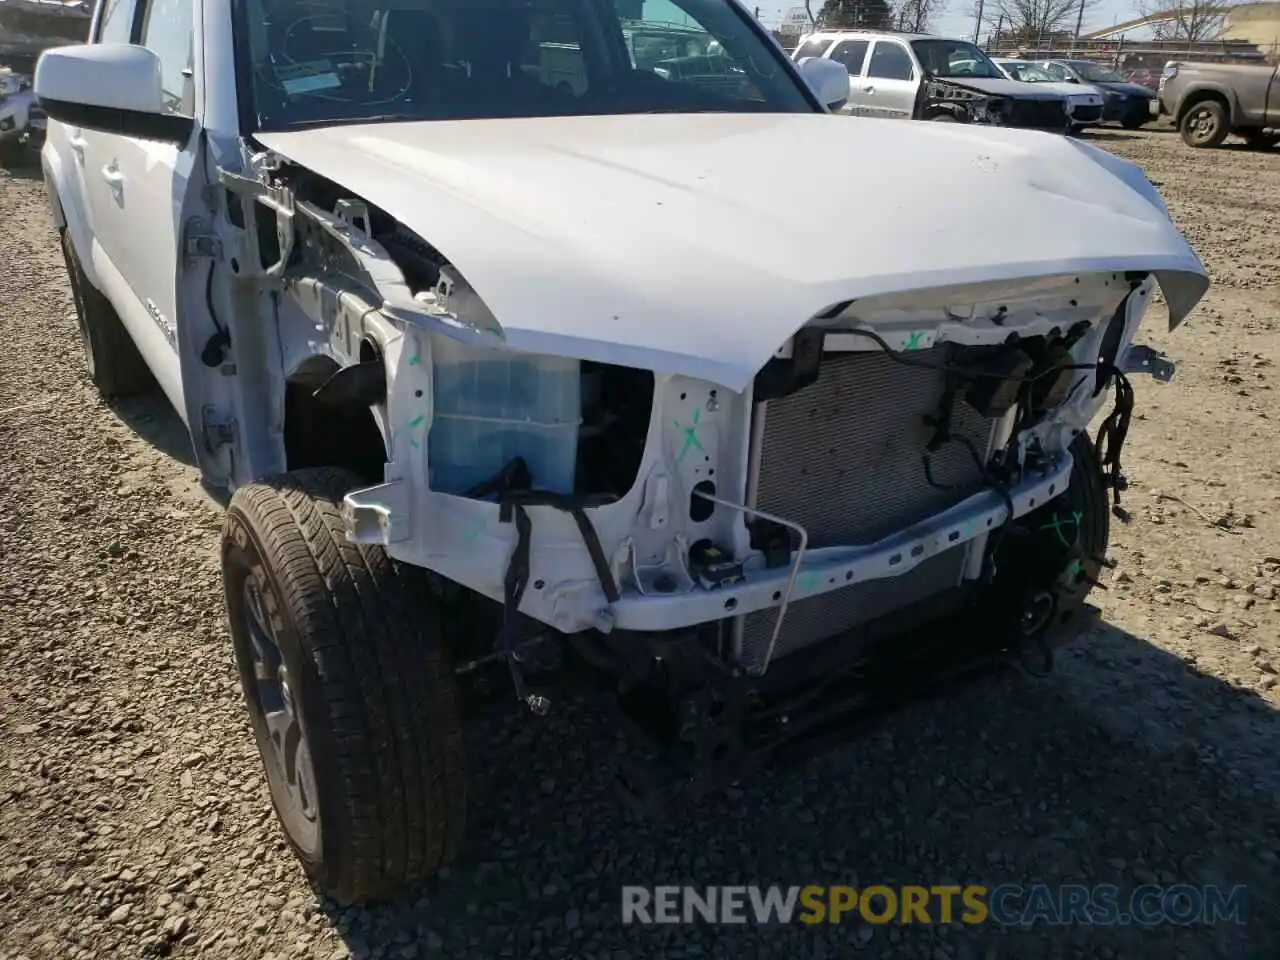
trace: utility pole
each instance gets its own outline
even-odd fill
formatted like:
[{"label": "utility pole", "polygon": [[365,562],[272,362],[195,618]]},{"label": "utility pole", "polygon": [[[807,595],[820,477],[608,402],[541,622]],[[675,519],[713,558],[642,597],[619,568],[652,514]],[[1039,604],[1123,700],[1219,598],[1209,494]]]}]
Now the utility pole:
[{"label": "utility pole", "polygon": [[984,7],[984,0],[977,0],[977,5],[973,41],[975,45],[978,43],[981,27]]},{"label": "utility pole", "polygon": [[1079,0],[1077,22],[1071,48],[1072,55],[1074,54],[1080,35],[1085,5],[1085,0]]}]

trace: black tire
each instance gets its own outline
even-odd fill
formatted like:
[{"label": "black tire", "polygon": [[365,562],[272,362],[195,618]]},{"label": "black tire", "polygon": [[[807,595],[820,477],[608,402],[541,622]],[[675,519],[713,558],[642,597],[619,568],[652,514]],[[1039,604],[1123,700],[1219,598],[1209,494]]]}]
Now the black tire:
[{"label": "black tire", "polygon": [[1187,108],[1179,122],[1179,131],[1184,144],[1194,148],[1213,148],[1222,145],[1230,131],[1230,124],[1225,105],[1218,100],[1208,99],[1196,102]]},{"label": "black tire", "polygon": [[1123,129],[1130,131],[1135,131],[1139,129],[1148,122],[1149,116],[1145,115],[1130,114],[1121,120],[1121,125]]},{"label": "black tire", "polygon": [[[1108,492],[1093,442],[1082,432],[1071,444],[1073,467],[1068,488],[1018,521],[1017,532],[1002,540],[996,555],[996,578],[991,591],[984,597],[983,619],[990,624],[1018,632],[1034,632],[1052,621],[1063,626],[1078,618],[1103,569],[1110,533],[1110,511]],[[1042,619],[1029,625],[1023,618],[1033,608]],[[1033,606],[1028,606],[1031,597],[1040,597]]]},{"label": "black tire", "polygon": [[939,111],[928,116],[925,120],[936,122],[945,122],[956,123],[960,122],[954,114],[944,111]]},{"label": "black tire", "polygon": [[[459,694],[421,570],[395,565],[380,548],[346,542],[340,510],[343,495],[359,483],[354,475],[329,467],[291,472],[240,488],[230,502],[222,538],[222,570],[231,632],[242,685],[277,816],[308,875],[326,893],[345,903],[385,897],[429,876],[457,855],[464,829],[466,796]],[[290,792],[289,776],[272,741],[268,712],[295,749],[290,768],[301,788]],[[309,754],[309,770],[298,760],[304,746]]]},{"label": "black tire", "polygon": [[61,232],[61,243],[75,309],[81,342],[89,375],[100,396],[107,402],[146,394],[154,388],[155,382],[148,367],[110,302],[87,279],[68,233],[64,228]]}]

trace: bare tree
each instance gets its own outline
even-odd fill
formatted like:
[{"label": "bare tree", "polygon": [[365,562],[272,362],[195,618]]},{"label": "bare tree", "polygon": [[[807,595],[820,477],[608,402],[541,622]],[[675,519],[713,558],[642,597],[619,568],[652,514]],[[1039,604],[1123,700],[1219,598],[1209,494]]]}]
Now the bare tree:
[{"label": "bare tree", "polygon": [[1181,3],[1176,0],[1138,0],[1134,10],[1139,17],[1149,17],[1167,14],[1169,18],[1160,20],[1151,24],[1153,38],[1159,40],[1203,41],[1216,39],[1221,32],[1230,2],[1226,0],[1215,0],[1211,3],[1204,0],[1185,0]]},{"label": "bare tree", "polygon": [[910,33],[928,33],[932,27],[934,19],[943,13],[947,4],[947,0],[901,0],[897,8],[896,25],[900,31]]},{"label": "bare tree", "polygon": [[1036,43],[1052,39],[1057,35],[1074,35],[1078,24],[1094,4],[1096,0],[988,0],[983,9],[983,20],[990,29],[1000,29],[1003,39],[1017,43]]}]

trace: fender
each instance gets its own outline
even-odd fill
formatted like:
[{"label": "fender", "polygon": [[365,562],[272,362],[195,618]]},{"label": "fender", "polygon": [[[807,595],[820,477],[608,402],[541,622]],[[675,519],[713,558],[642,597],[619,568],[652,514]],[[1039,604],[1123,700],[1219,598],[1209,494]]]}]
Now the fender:
[{"label": "fender", "polygon": [[1220,95],[1227,101],[1229,118],[1233,127],[1237,123],[1241,112],[1236,93],[1230,88],[1212,81],[1202,81],[1194,84],[1184,91],[1174,114],[1176,122],[1180,123],[1187,109],[1188,104],[1199,94],[1208,92]]},{"label": "fender", "polygon": [[53,221],[58,229],[67,231],[86,277],[95,288],[101,289],[101,283],[94,267],[91,254],[92,232],[84,199],[73,176],[69,177],[61,157],[52,146],[53,141],[50,137],[41,153],[41,163],[46,193]]}]

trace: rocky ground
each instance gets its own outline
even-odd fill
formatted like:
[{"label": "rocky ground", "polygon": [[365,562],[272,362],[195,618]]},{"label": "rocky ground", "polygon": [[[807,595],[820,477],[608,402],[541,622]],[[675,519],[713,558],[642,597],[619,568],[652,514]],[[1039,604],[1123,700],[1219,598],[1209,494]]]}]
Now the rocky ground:
[{"label": "rocky ground", "polygon": [[[1145,166],[1217,282],[1193,320],[1170,335],[1152,321],[1147,339],[1182,362],[1173,385],[1135,377],[1139,413],[1126,454],[1132,522],[1113,529],[1115,567],[1097,598],[1107,624],[1072,647],[1046,681],[993,679],[887,719],[875,732],[803,767],[770,772],[678,819],[635,824],[622,813],[604,769],[616,736],[596,707],[576,703],[535,724],[520,716],[478,724],[469,736],[474,765],[469,843],[460,863],[401,901],[373,909],[343,908],[313,895],[277,830],[236,684],[214,562],[220,512],[200,491],[177,420],[154,401],[110,409],[96,400],[83,373],[64,274],[39,182],[26,172],[0,172],[0,803],[0,957],[467,957],[485,958],[810,957],[1027,958],[1052,957],[1280,957],[1280,767],[1280,481],[1280,152],[1190,151],[1168,132],[1109,132],[1093,139]],[[619,921],[619,886],[633,883],[948,883],[1214,884],[1249,888],[1244,924],[1086,927],[830,926],[811,928],[624,927]]]}]

